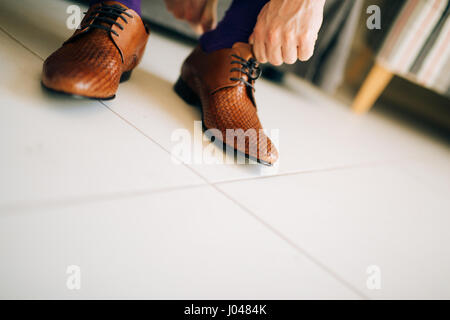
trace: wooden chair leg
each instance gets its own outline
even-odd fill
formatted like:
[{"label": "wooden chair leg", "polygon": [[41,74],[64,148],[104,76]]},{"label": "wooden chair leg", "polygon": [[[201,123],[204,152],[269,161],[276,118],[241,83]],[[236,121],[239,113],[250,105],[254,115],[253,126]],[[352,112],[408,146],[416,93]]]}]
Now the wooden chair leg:
[{"label": "wooden chair leg", "polygon": [[367,46],[363,46],[360,51],[355,58],[350,60],[346,72],[346,78],[348,83],[352,85],[356,85],[360,81],[362,77],[362,73],[364,73],[369,67],[372,61],[374,55],[371,49],[370,50]]},{"label": "wooden chair leg", "polygon": [[375,63],[370,72],[368,76],[365,80],[356,97],[353,103],[352,107],[353,111],[360,114],[365,113],[370,110],[370,109],[382,93],[393,77],[393,73],[377,63]]}]

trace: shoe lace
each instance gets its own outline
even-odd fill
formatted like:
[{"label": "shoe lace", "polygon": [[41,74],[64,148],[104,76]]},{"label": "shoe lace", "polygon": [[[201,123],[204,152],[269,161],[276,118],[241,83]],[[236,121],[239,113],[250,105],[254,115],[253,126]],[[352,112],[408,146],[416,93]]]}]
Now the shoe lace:
[{"label": "shoe lace", "polygon": [[236,58],[238,60],[232,60],[231,64],[239,64],[240,66],[239,68],[237,67],[231,69],[230,72],[237,71],[241,72],[247,76],[247,80],[242,77],[238,78],[232,77],[229,79],[232,81],[239,81],[248,87],[254,90],[254,83],[261,75],[262,71],[257,60],[253,58],[246,60],[239,56],[232,53],[232,57]]},{"label": "shoe lace", "polygon": [[125,16],[131,18],[135,18],[125,10],[127,9],[118,5],[107,5],[103,3],[98,8],[92,11],[90,16],[87,18],[86,23],[88,23],[92,20],[94,21],[88,26],[88,30],[93,29],[101,29],[106,31],[111,32],[117,36],[120,35],[114,30],[112,30],[113,25],[117,26],[122,30],[124,29],[123,25],[117,21],[119,18],[128,25],[128,22]]}]

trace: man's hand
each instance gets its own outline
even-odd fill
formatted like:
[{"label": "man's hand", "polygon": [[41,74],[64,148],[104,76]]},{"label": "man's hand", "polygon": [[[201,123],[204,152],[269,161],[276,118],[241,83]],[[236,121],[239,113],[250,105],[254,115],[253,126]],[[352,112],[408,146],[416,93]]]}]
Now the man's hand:
[{"label": "man's hand", "polygon": [[277,66],[284,63],[291,64],[295,63],[298,59],[302,61],[306,61],[313,55],[315,43],[323,20],[323,11],[325,0],[271,0],[262,9],[258,17],[257,23],[252,34],[249,39],[249,43],[253,45],[253,50],[256,57],[259,62],[264,63],[268,62]]},{"label": "man's hand", "polygon": [[217,24],[217,0],[165,0],[167,8],[176,18],[187,21],[189,23],[196,33],[201,34],[215,28]]}]

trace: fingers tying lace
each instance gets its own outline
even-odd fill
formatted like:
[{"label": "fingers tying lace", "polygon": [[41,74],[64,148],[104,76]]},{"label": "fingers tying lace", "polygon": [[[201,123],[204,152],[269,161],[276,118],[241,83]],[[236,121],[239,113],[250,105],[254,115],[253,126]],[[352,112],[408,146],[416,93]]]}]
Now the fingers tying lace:
[{"label": "fingers tying lace", "polygon": [[242,77],[238,78],[231,77],[230,80],[235,81],[240,81],[248,87],[254,90],[254,83],[261,75],[261,69],[257,60],[253,58],[246,60],[241,57],[234,54],[231,56],[239,60],[233,60],[230,64],[238,64],[242,67],[238,68],[233,68],[229,71],[239,71],[247,76],[247,80]]},{"label": "fingers tying lace", "polygon": [[93,10],[90,16],[86,19],[86,23],[88,23],[92,20],[94,21],[88,26],[88,30],[91,29],[100,29],[105,30],[112,33],[117,36],[120,36],[116,31],[111,28],[115,25],[120,28],[118,29],[124,30],[123,25],[117,21],[120,19],[127,24],[128,22],[125,16],[132,18],[134,17],[126,11],[127,9],[118,5],[107,5],[103,3],[97,9]]}]

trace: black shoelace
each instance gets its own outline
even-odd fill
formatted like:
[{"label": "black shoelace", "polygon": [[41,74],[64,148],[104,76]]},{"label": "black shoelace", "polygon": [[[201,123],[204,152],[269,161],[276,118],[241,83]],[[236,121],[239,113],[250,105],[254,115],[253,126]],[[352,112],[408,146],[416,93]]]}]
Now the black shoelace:
[{"label": "black shoelace", "polygon": [[233,60],[230,64],[238,64],[242,67],[238,68],[233,68],[229,71],[237,71],[241,72],[247,76],[247,80],[242,77],[240,78],[235,78],[233,77],[229,80],[236,81],[240,81],[248,87],[254,89],[253,83],[261,76],[261,69],[256,59],[252,58],[246,60],[239,56],[234,54],[231,56],[239,60]]},{"label": "black shoelace", "polygon": [[134,17],[130,14],[124,11],[128,10],[127,9],[118,5],[108,5],[101,3],[103,4],[93,11],[86,21],[87,24],[93,19],[93,23],[89,25],[88,29],[102,29],[111,32],[117,36],[120,36],[116,31],[112,30],[113,25],[119,26],[120,31],[124,29],[122,24],[118,22],[119,18],[128,25],[128,22],[125,16],[132,18]]}]

